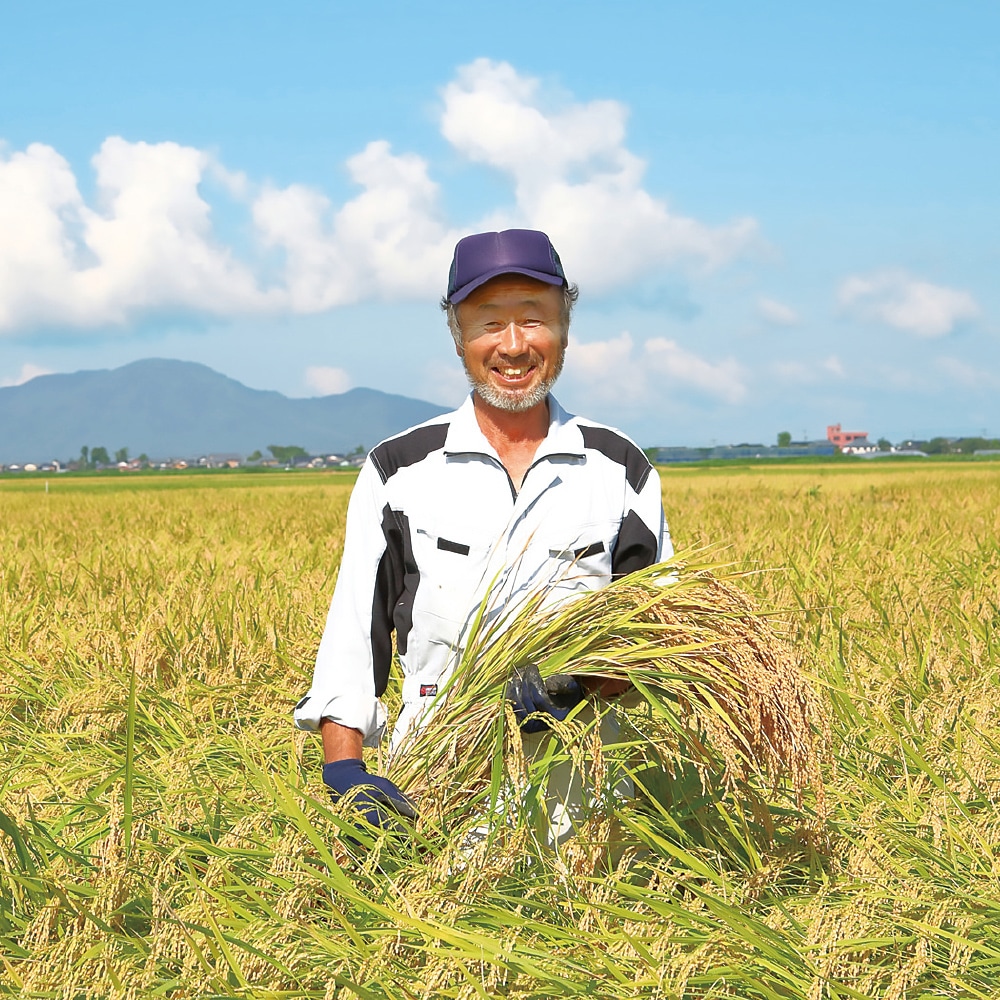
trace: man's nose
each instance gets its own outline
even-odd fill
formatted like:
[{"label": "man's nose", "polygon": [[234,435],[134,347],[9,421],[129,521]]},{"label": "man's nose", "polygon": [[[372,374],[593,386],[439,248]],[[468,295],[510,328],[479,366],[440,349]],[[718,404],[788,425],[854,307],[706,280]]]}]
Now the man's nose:
[{"label": "man's nose", "polygon": [[524,352],[526,348],[526,342],[525,333],[522,327],[518,325],[515,321],[511,321],[504,329],[501,336],[500,349],[505,353],[509,355],[516,355]]}]

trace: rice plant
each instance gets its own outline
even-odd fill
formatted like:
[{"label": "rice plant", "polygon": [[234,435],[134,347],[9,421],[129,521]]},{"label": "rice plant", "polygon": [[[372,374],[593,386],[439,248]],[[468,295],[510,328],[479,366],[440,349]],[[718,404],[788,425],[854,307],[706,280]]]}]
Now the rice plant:
[{"label": "rice plant", "polygon": [[[403,834],[357,831],[347,803],[331,804],[319,780],[319,740],[291,729],[290,709],[305,688],[337,569],[350,480],[338,476],[252,477],[56,480],[47,494],[29,480],[0,484],[0,734],[0,993],[21,997],[859,997],[992,996],[1000,976],[997,643],[1000,608],[1000,482],[989,464],[938,467],[664,471],[664,498],[676,540],[689,555],[676,583],[632,579],[549,617],[530,607],[500,635],[479,635],[427,734],[433,745],[387,764],[421,798],[421,820]],[[572,716],[526,755],[518,728],[502,709],[502,681],[515,649],[548,672],[630,673],[639,693],[616,709],[623,722],[616,743],[602,743],[596,721]],[[546,770],[567,760],[588,773],[596,804],[585,826],[556,850],[543,836]],[[611,794],[622,772],[634,779],[634,798]],[[708,546],[715,570],[696,562]]]}]

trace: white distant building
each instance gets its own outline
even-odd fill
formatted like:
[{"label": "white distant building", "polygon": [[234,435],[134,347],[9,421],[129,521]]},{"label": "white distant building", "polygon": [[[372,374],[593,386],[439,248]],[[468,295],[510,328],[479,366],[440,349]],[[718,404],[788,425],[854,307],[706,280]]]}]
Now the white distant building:
[{"label": "white distant building", "polygon": [[839,447],[843,454],[866,455],[880,451],[878,445],[869,441],[866,436],[860,438],[856,438],[849,443]]}]

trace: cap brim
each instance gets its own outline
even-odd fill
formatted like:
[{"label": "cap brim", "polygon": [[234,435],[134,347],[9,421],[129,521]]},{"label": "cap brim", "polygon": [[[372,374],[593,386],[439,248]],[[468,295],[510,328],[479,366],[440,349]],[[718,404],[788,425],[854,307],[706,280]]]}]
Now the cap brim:
[{"label": "cap brim", "polygon": [[559,286],[565,285],[565,280],[559,276],[526,268],[505,266],[478,276],[472,281],[458,289],[447,300],[454,305],[461,302],[477,289],[494,278],[506,274],[520,274],[550,285]]}]

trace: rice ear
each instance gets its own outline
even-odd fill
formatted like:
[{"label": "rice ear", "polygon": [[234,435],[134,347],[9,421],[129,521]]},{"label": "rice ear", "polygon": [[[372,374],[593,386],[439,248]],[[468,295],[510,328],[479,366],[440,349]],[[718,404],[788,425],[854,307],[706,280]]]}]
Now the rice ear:
[{"label": "rice ear", "polygon": [[714,775],[724,787],[753,778],[789,783],[801,805],[804,790],[812,789],[818,815],[826,811],[820,764],[827,729],[815,689],[765,615],[756,611],[731,581],[717,575],[717,567],[678,556],[550,609],[544,608],[543,594],[536,594],[500,627],[480,628],[483,614],[429,722],[409,740],[404,752],[392,764],[391,774],[410,794],[458,803],[484,795],[495,756],[505,745],[504,729],[512,725],[502,707],[507,679],[513,666],[528,659],[537,664],[543,677],[560,672],[630,681],[647,704],[646,722],[636,720],[637,729],[671,755],[692,761],[704,775]]}]

